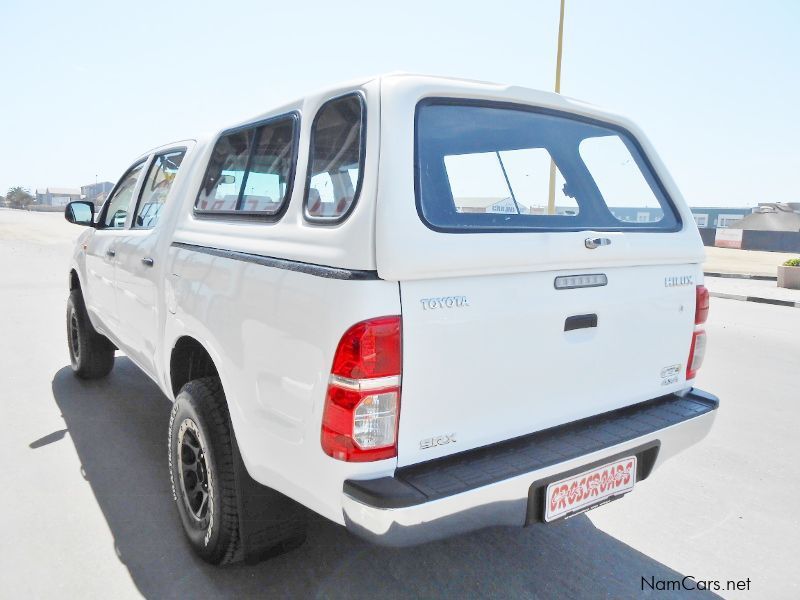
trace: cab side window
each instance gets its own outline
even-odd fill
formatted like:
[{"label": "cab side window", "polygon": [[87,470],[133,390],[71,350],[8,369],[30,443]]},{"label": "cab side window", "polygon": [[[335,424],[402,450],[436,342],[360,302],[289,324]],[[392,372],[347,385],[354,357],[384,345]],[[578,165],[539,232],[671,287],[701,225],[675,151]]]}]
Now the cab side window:
[{"label": "cab side window", "polygon": [[144,166],[144,161],[132,167],[123,177],[114,192],[107,202],[103,218],[103,228],[110,229],[120,229],[124,228],[129,206],[134,192],[139,175]]},{"label": "cab side window", "polygon": [[140,195],[132,226],[135,229],[152,229],[158,221],[162,209],[165,204],[174,180],[185,154],[185,150],[178,150],[155,156],[149,170]]},{"label": "cab side window", "polygon": [[312,125],[309,163],[305,202],[305,215],[308,220],[335,223],[346,217],[357,200],[363,174],[364,152],[364,102],[360,94],[352,94],[328,101],[320,108]]}]

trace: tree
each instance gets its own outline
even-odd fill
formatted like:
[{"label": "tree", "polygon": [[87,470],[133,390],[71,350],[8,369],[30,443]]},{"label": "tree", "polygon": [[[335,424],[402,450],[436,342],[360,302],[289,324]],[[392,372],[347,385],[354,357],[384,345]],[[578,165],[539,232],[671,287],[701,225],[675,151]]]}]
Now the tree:
[{"label": "tree", "polygon": [[13,208],[25,208],[30,204],[34,202],[34,198],[27,189],[17,186],[9,189],[6,195],[6,203]]}]

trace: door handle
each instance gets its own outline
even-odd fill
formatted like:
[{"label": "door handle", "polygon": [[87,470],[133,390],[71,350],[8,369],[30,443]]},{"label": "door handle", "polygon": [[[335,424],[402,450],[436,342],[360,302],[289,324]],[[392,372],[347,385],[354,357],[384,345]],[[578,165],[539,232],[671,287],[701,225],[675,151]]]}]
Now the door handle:
[{"label": "door handle", "polygon": [[569,316],[565,321],[564,327],[564,331],[571,331],[579,329],[592,328],[597,327],[598,319],[597,313]]},{"label": "door handle", "polygon": [[141,262],[146,266],[151,267],[155,264],[153,258],[149,257],[142,257]]},{"label": "door handle", "polygon": [[602,238],[599,237],[595,238],[585,238],[585,247],[588,249],[595,249],[600,246],[606,246],[611,244],[611,240],[608,238]]},{"label": "door handle", "polygon": [[106,254],[108,256],[113,258],[114,256],[115,258],[116,253],[114,249],[107,249]]}]

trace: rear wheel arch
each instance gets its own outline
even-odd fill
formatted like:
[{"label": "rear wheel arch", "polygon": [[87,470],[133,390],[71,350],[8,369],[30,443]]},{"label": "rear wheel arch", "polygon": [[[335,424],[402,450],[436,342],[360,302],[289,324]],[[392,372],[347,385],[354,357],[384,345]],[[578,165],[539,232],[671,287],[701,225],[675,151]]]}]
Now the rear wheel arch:
[{"label": "rear wheel arch", "polygon": [[[295,501],[253,479],[249,474],[241,456],[229,408],[230,402],[211,352],[194,337],[183,335],[174,342],[170,356],[169,371],[170,385],[175,401],[170,417],[169,458],[173,495],[179,506],[184,527],[191,544],[203,559],[218,565],[243,559],[251,563],[286,552],[304,543],[306,527],[306,510]],[[200,533],[191,525],[186,506],[193,510],[194,506],[181,504],[187,497],[186,479],[182,478],[181,433],[187,418],[206,434],[203,443],[213,444],[211,482],[216,481],[217,500],[223,512],[217,513],[218,521],[200,522]],[[198,409],[193,416],[186,404],[191,404]]]},{"label": "rear wheel arch", "polygon": [[81,290],[81,285],[79,276],[76,269],[70,269],[69,278],[69,291],[76,290]]},{"label": "rear wheel arch", "polygon": [[169,369],[170,386],[175,399],[183,386],[190,381],[204,377],[220,377],[215,363],[211,355],[204,345],[196,339],[188,335],[183,335],[174,342],[170,356]]}]

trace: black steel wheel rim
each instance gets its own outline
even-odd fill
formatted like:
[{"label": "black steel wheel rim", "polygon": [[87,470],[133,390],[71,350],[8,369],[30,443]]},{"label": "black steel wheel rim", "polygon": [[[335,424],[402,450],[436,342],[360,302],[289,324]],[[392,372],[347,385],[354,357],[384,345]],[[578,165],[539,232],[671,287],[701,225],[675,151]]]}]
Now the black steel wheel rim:
[{"label": "black steel wheel rim", "polygon": [[79,336],[79,328],[77,314],[74,308],[70,313],[70,324],[69,329],[70,347],[73,355],[76,360],[80,357]]},{"label": "black steel wheel rim", "polygon": [[189,514],[197,521],[202,523],[208,519],[211,502],[212,487],[206,459],[206,455],[197,426],[191,421],[187,419],[181,427],[178,451],[179,455],[180,477],[184,502]]}]

